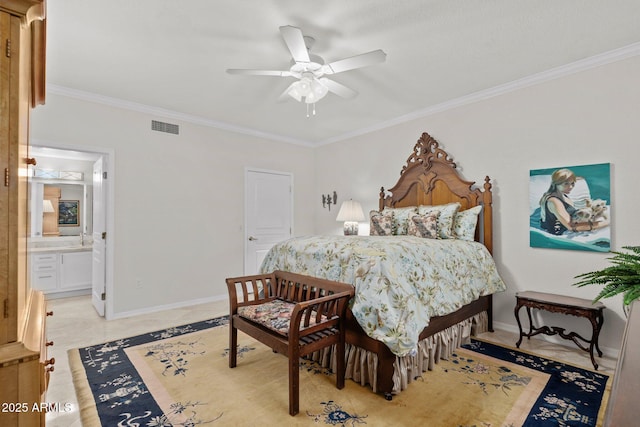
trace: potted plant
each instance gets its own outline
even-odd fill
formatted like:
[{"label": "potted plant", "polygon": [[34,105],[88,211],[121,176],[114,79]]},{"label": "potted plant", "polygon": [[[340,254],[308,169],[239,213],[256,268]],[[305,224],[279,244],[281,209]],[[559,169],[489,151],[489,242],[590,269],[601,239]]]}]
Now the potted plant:
[{"label": "potted plant", "polygon": [[600,270],[586,273],[574,277],[580,280],[574,284],[574,286],[581,287],[589,285],[603,285],[603,288],[593,302],[606,298],[623,293],[623,306],[626,314],[629,308],[629,304],[640,297],[640,246],[624,246],[625,252],[620,252],[612,251],[615,256],[608,258],[611,262],[611,265]]}]

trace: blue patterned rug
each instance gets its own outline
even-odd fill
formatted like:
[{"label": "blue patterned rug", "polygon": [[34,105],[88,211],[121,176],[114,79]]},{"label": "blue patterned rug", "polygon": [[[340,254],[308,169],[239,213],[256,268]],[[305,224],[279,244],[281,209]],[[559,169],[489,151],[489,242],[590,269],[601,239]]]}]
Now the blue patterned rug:
[{"label": "blue patterned rug", "polygon": [[241,333],[238,366],[234,369],[228,368],[228,329],[226,316],[69,351],[70,362],[84,426],[144,426],[157,427],[211,425],[330,425],[334,426],[379,425],[414,425],[443,427],[500,426],[601,426],[611,381],[609,376],[487,342],[476,340],[458,350],[450,360],[439,362],[433,371],[425,373],[389,402],[350,380],[344,390],[337,390],[332,373],[308,361],[301,362],[300,413],[295,417],[288,416],[287,360]]},{"label": "blue patterned rug", "polygon": [[474,339],[471,344],[464,347],[500,360],[509,362],[548,374],[549,378],[542,392],[538,397],[522,426],[592,426],[601,425],[606,407],[606,403],[610,390],[612,377],[608,375],[570,365],[517,350]]}]

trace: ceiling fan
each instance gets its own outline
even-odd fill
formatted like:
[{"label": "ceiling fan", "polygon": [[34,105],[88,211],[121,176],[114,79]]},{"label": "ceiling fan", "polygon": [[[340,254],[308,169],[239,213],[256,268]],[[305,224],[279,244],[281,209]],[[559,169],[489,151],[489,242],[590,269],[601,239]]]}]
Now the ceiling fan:
[{"label": "ceiling fan", "polygon": [[313,38],[303,35],[299,28],[291,26],[280,26],[280,32],[292,56],[292,66],[287,70],[231,69],[225,70],[230,74],[287,77],[298,79],[288,86],[278,99],[282,100],[290,97],[299,102],[304,102],[308,105],[314,104],[331,92],[344,98],[352,98],[358,95],[356,91],[324,76],[331,75],[383,62],[386,60],[386,53],[381,50],[376,50],[326,64],[321,57],[308,53],[315,41]]}]

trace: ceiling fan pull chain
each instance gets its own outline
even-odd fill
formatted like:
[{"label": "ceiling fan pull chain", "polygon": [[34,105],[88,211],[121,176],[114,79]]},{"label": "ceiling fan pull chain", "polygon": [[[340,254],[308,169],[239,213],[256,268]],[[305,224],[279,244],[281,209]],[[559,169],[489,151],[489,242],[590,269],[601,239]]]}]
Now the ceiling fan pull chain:
[{"label": "ceiling fan pull chain", "polygon": [[313,111],[312,113],[315,117],[316,112],[315,105],[315,103],[313,103]]},{"label": "ceiling fan pull chain", "polygon": [[308,118],[310,117],[309,112],[309,104],[306,104],[306,108],[307,112],[306,113],[306,117]]}]

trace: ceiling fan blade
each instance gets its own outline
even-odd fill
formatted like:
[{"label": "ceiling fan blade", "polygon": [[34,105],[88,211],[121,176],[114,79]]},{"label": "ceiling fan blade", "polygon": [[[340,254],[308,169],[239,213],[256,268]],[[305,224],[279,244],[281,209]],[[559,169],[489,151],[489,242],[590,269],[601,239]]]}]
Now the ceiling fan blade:
[{"label": "ceiling fan blade", "polygon": [[344,98],[353,98],[358,95],[358,92],[347,87],[339,83],[324,77],[319,79],[318,79],[329,91],[335,94]]},{"label": "ceiling fan blade", "polygon": [[379,49],[370,52],[339,60],[323,66],[323,71],[327,74],[333,74],[380,63],[385,62],[386,58],[386,53]]},{"label": "ceiling fan blade", "polygon": [[295,62],[310,62],[309,56],[302,32],[299,28],[291,26],[281,26],[279,28],[282,36]]},{"label": "ceiling fan blade", "polygon": [[246,69],[228,69],[225,71],[229,74],[244,75],[251,75],[272,76],[287,77],[292,76],[291,72],[287,70],[287,71],[268,70]]}]

